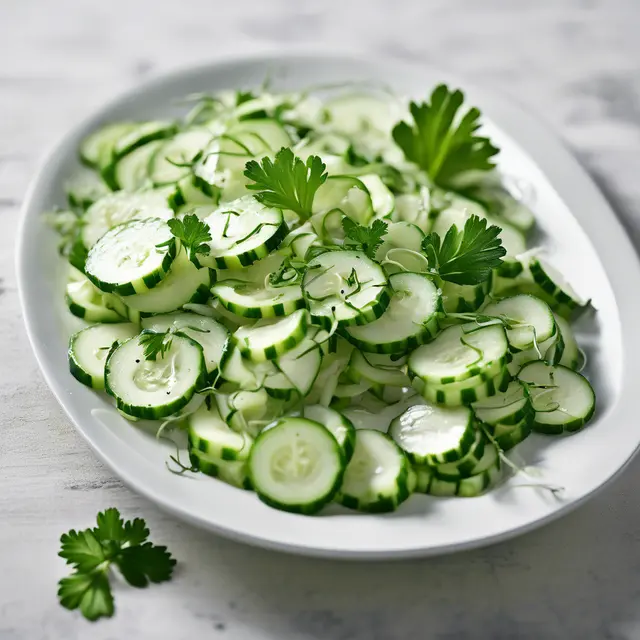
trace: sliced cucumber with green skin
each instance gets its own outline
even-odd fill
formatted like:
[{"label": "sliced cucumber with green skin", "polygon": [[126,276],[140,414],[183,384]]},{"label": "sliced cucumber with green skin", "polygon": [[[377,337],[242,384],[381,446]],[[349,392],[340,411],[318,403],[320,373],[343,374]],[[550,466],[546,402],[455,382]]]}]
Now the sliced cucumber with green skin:
[{"label": "sliced cucumber with green skin", "polygon": [[222,378],[228,382],[236,385],[242,389],[251,390],[261,387],[264,383],[264,379],[258,377],[251,367],[251,363],[243,359],[240,352],[231,339],[230,347],[220,369]]},{"label": "sliced cucumber with green skin", "polygon": [[493,447],[481,430],[477,429],[475,435],[475,441],[467,454],[458,461],[434,465],[433,472],[438,478],[456,481],[472,475],[483,457],[487,446]]},{"label": "sliced cucumber with green skin", "polygon": [[516,375],[522,366],[527,363],[537,360],[542,360],[551,364],[558,364],[562,357],[564,350],[564,340],[558,326],[556,332],[548,339],[541,343],[523,351],[518,351],[512,354],[512,360],[507,367],[512,375]]},{"label": "sliced cucumber with green skin", "polygon": [[460,460],[471,450],[476,438],[473,422],[473,414],[468,407],[447,408],[428,403],[412,405],[392,421],[389,427],[389,434],[414,464],[438,464]]},{"label": "sliced cucumber with green skin", "polygon": [[264,388],[254,390],[240,390],[227,394],[218,393],[216,397],[220,414],[230,427],[240,433],[247,433],[255,438],[265,426],[281,416],[284,411],[283,401],[270,397]]},{"label": "sliced cucumber with green skin", "polygon": [[501,228],[499,236],[503,246],[507,252],[503,259],[502,263],[497,269],[497,273],[500,277],[513,278],[523,271],[523,266],[518,257],[526,251],[526,241],[523,233],[518,229],[499,219],[493,218],[489,218],[489,224],[497,226]]},{"label": "sliced cucumber with green skin", "polygon": [[459,381],[479,375],[496,376],[506,363],[508,358],[508,344],[505,332],[502,326],[494,325],[479,327],[473,324],[451,326],[443,331],[430,343],[420,346],[411,354],[408,364],[410,375],[435,384],[445,384]]},{"label": "sliced cucumber with green skin", "polygon": [[377,174],[368,174],[359,176],[360,181],[364,184],[370,194],[374,217],[379,218],[386,218],[392,215],[395,207],[395,200],[392,193]]},{"label": "sliced cucumber with green skin", "polygon": [[271,287],[238,280],[229,279],[218,283],[212,288],[212,292],[227,310],[239,316],[250,318],[268,318],[286,316],[306,306],[300,285],[294,285],[279,287]]},{"label": "sliced cucumber with green skin", "polygon": [[[505,368],[494,377],[486,379],[480,377],[460,382],[441,385],[425,384],[418,378],[414,378],[412,383],[426,401],[453,407],[472,404],[486,399],[506,390],[511,378],[509,370]],[[472,386],[466,386],[472,381],[480,381]]]},{"label": "sliced cucumber with green skin", "polygon": [[87,211],[84,216],[81,234],[83,243],[87,249],[91,249],[100,238],[104,236],[106,232],[121,224],[135,219],[158,218],[164,220],[168,220],[174,217],[173,211],[168,207],[166,193],[149,192],[134,194],[123,192],[117,192],[108,195],[95,202]]},{"label": "sliced cucumber with green skin", "polygon": [[162,141],[154,141],[136,149],[118,161],[115,167],[115,180],[121,190],[128,192],[135,192],[146,187],[152,186],[149,170],[150,161],[159,148],[164,144]]},{"label": "sliced cucumber with green skin", "polygon": [[353,176],[331,175],[315,193],[312,208],[314,214],[322,213],[333,210],[339,210],[345,215],[362,225],[368,225],[374,214],[372,201],[368,190],[361,180]]},{"label": "sliced cucumber with green skin", "polygon": [[589,382],[581,374],[561,365],[553,366],[540,361],[527,364],[519,372],[518,379],[524,383],[530,394],[535,415],[533,425],[534,430],[541,433],[552,434],[578,431],[591,419],[595,410],[595,394]]},{"label": "sliced cucumber with green skin", "polygon": [[[276,367],[285,375],[301,396],[306,396],[310,391],[321,367],[322,357],[320,346],[314,341],[315,333],[315,328],[309,328],[308,334],[300,344],[287,353],[274,360]],[[267,389],[272,385],[272,381],[268,377],[264,383]]]},{"label": "sliced cucumber with green skin", "polygon": [[145,292],[153,288],[168,274],[176,254],[176,243],[169,227],[165,221],[157,218],[139,220],[132,220],[116,227],[106,233],[89,251],[85,265],[85,274],[101,291],[118,293],[125,296]]},{"label": "sliced cucumber with green skin", "polygon": [[325,325],[330,327],[334,320],[342,325],[365,324],[381,316],[389,304],[390,296],[387,279],[381,267],[361,252],[353,251],[329,251],[318,256],[309,262],[302,284],[302,289],[309,306],[312,316]]},{"label": "sliced cucumber with green skin", "polygon": [[119,139],[124,135],[136,127],[136,123],[132,122],[121,122],[107,124],[85,137],[80,144],[80,158],[83,163],[92,168],[99,168],[101,164],[108,161],[111,157],[113,148]]},{"label": "sliced cucumber with green skin", "polygon": [[323,425],[334,437],[338,443],[342,451],[345,464],[351,459],[355,445],[356,430],[353,424],[349,419],[339,412],[331,408],[320,405],[308,405],[303,407],[302,413],[304,418],[315,421]]},{"label": "sliced cucumber with green skin", "polygon": [[144,314],[153,314],[166,313],[180,309],[185,303],[205,303],[211,295],[210,288],[215,281],[215,272],[206,267],[202,268],[196,267],[184,251],[180,249],[167,274],[158,285],[148,292],[126,296],[124,302],[128,307]]},{"label": "sliced cucumber with green skin", "polygon": [[406,456],[391,438],[379,431],[368,429],[356,430],[354,453],[346,469],[340,490],[335,500],[347,508],[372,513],[392,512],[409,497],[413,476],[411,466]]},{"label": "sliced cucumber with green skin", "polygon": [[99,199],[109,194],[110,190],[97,173],[91,170],[81,167],[65,185],[65,190],[69,204],[73,208],[86,209]]},{"label": "sliced cucumber with green skin", "polygon": [[[582,359],[579,348],[570,324],[565,319],[558,315],[554,315],[558,326],[564,347],[558,364],[563,365],[575,370],[579,369]],[[557,359],[554,355],[550,360],[556,363]]]},{"label": "sliced cucumber with green skin", "polygon": [[252,488],[251,481],[248,474],[248,466],[246,460],[224,460],[209,455],[194,449],[190,449],[189,456],[193,470],[198,471],[220,480],[237,488],[248,490]]},{"label": "sliced cucumber with green skin", "polygon": [[574,310],[580,307],[586,306],[587,302],[581,299],[561,274],[553,267],[549,263],[539,258],[535,257],[530,260],[528,267],[534,281],[541,291],[541,293],[545,298],[558,313],[564,317],[569,317]]},{"label": "sliced cucumber with green skin", "polygon": [[483,310],[483,315],[500,317],[504,319],[507,324],[506,334],[512,351],[522,351],[533,348],[537,344],[539,345],[553,336],[557,330],[554,316],[548,304],[539,298],[526,294],[522,294],[506,298],[498,302],[490,304]]},{"label": "sliced cucumber with green skin", "polygon": [[460,285],[450,282],[444,282],[442,286],[442,302],[445,313],[471,313],[478,310],[484,303],[491,289],[491,284],[492,280],[491,277],[485,281],[476,285]]},{"label": "sliced cucumber with green skin", "polygon": [[69,282],[66,287],[65,294],[65,300],[70,311],[74,315],[83,319],[88,322],[112,323],[121,322],[127,318],[119,313],[119,306],[113,302],[113,295],[104,293],[97,289],[86,277],[80,280]]},{"label": "sliced cucumber with green skin", "polygon": [[208,397],[206,402],[202,404],[200,408],[188,417],[188,436],[190,449],[197,451],[222,460],[247,460],[253,444],[253,439],[247,432],[239,432],[232,430],[221,417],[216,404]]},{"label": "sliced cucumber with green skin", "polygon": [[523,419],[532,415],[532,408],[530,399],[523,385],[517,380],[510,382],[506,390],[488,399],[473,405],[473,410],[478,420],[483,423],[490,426],[500,425],[514,425],[518,423]]},{"label": "sliced cucumber with green skin", "polygon": [[451,496],[470,497],[475,497],[480,495],[496,484],[502,476],[502,471],[499,464],[495,464],[484,471],[456,481],[442,479],[434,475],[431,480],[428,491],[430,495],[445,497]]},{"label": "sliced cucumber with green skin", "polygon": [[133,337],[138,333],[138,326],[127,323],[119,324],[98,324],[87,327],[72,335],[69,342],[68,359],[70,372],[78,381],[87,386],[96,389],[104,389],[105,373],[105,364],[111,348],[115,344]]},{"label": "sliced cucumber with green skin", "polygon": [[416,484],[415,491],[418,493],[429,493],[429,489],[433,476],[433,469],[426,465],[414,465],[413,468],[416,478]]},{"label": "sliced cucumber with green skin", "polygon": [[210,130],[203,128],[195,128],[180,133],[159,147],[150,160],[149,171],[152,182],[156,185],[164,185],[177,183],[182,178],[190,173],[192,164],[197,155],[207,148],[213,136]]},{"label": "sliced cucumber with green skin", "polygon": [[152,121],[139,124],[119,137],[113,146],[111,152],[111,157],[109,161],[103,164],[101,173],[105,183],[115,190],[121,188],[125,188],[117,181],[117,167],[120,161],[136,150],[154,141],[169,137],[175,133],[176,129],[175,123],[167,121]]},{"label": "sliced cucumber with green skin", "polygon": [[105,368],[105,391],[115,398],[117,407],[131,416],[149,419],[160,419],[176,413],[190,401],[197,389],[203,386],[206,375],[206,368],[202,349],[200,345],[182,333],[170,336],[171,344],[162,357],[159,353],[155,360],[146,360],[144,354],[145,349],[138,336],[120,344],[109,354]]},{"label": "sliced cucumber with green skin", "polygon": [[[376,252],[376,260],[380,263],[389,262],[383,265],[387,273],[395,273],[399,270],[414,272],[423,272],[427,264],[421,253],[422,244],[425,234],[416,224],[401,221],[388,223],[387,232],[383,237],[383,241]],[[416,256],[414,252],[421,254]]]},{"label": "sliced cucumber with green skin", "polygon": [[508,451],[526,439],[530,435],[532,428],[533,414],[524,417],[519,423],[512,425],[496,425],[494,429],[493,438],[502,451]]},{"label": "sliced cucumber with green skin", "polygon": [[250,477],[255,490],[261,500],[272,507],[294,513],[309,514],[315,513],[332,500],[341,485],[345,468],[343,454],[334,436],[321,423],[301,418],[283,418],[273,426],[263,431],[256,439],[249,460]]},{"label": "sliced cucumber with green skin", "polygon": [[389,276],[389,283],[393,292],[389,306],[379,318],[363,326],[346,327],[343,334],[350,342],[363,351],[378,353],[402,353],[410,351],[432,339],[438,331],[438,315],[441,308],[441,300],[438,288],[428,276],[416,273],[397,273]]},{"label": "sliced cucumber with green skin", "polygon": [[186,175],[177,182],[175,190],[170,199],[170,205],[176,211],[181,207],[185,206],[190,207],[195,205],[200,207],[209,206],[217,207],[220,200],[221,192],[220,187],[208,183],[203,179],[198,176],[191,174]]},{"label": "sliced cucumber with green skin", "polygon": [[290,351],[302,341],[306,335],[310,323],[308,310],[300,309],[287,316],[265,324],[257,324],[251,327],[241,327],[234,333],[233,340],[243,357],[253,362],[263,362],[269,360],[273,360]]},{"label": "sliced cucumber with green skin", "polygon": [[207,256],[198,257],[202,265],[223,269],[236,269],[250,265],[266,256],[278,247],[288,232],[281,210],[264,207],[251,196],[245,196],[237,200],[225,203],[205,219],[213,239],[208,244],[211,250]]},{"label": "sliced cucumber with green skin", "polygon": [[202,348],[209,381],[214,380],[229,350],[229,333],[226,328],[212,318],[188,312],[177,312],[179,313],[164,314],[142,319],[142,328],[157,333],[163,333],[170,330],[177,331],[186,335],[199,344]]},{"label": "sliced cucumber with green skin", "polygon": [[372,354],[364,354],[358,350],[354,350],[349,363],[349,375],[354,382],[367,381],[371,383],[401,387],[409,387],[411,383],[406,373],[399,366],[390,366],[386,367],[378,366],[372,363],[368,356]]}]

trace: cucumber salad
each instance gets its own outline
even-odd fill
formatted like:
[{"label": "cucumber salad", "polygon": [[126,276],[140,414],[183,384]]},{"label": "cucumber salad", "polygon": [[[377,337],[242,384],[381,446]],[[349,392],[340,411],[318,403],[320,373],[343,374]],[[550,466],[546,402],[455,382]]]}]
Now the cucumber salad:
[{"label": "cucumber salad", "polygon": [[[65,295],[69,311],[88,325],[70,337],[69,370],[80,383],[107,394],[125,419],[156,421],[158,428],[185,432],[190,466],[179,463],[179,472],[202,472],[255,494],[273,508],[304,514],[315,514],[331,501],[365,513],[393,511],[413,493],[475,497],[498,483],[511,462],[504,454],[534,433],[557,435],[579,431],[595,413],[595,394],[581,371],[583,360],[570,320],[588,305],[527,239],[535,223],[530,205],[496,169],[497,147],[481,133],[481,111],[464,103],[463,93],[440,84],[424,102],[409,102],[377,89],[279,94],[263,89],[191,97],[190,111],[180,120],[109,122],[83,139],[79,152],[84,167],[66,183],[69,208],[48,213],[70,267]],[[387,416],[383,429],[369,428],[378,417]]]}]

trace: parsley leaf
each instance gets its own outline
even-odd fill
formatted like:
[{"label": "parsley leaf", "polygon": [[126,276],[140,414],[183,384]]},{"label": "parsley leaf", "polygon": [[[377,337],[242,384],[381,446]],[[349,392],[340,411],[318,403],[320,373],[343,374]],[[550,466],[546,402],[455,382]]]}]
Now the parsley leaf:
[{"label": "parsley leaf", "polygon": [[146,542],[149,532],[144,521],[140,519],[124,522],[117,509],[109,509],[97,515],[97,527],[79,532],[72,530],[61,536],[61,550],[58,554],[76,569],[73,574],[59,581],[58,597],[62,606],[69,609],[80,609],[82,615],[93,622],[101,617],[111,617],[114,612],[114,603],[109,580],[109,570],[115,565],[129,584],[136,587],[145,587],[151,582],[155,583],[170,580],[175,562],[165,547]]},{"label": "parsley leaf", "polygon": [[462,117],[456,118],[464,100],[464,94],[459,90],[451,91],[445,84],[436,87],[431,95],[430,102],[417,103],[411,102],[410,107],[413,123],[401,122],[395,125],[392,134],[395,141],[403,151],[407,159],[419,165],[427,174],[434,184],[446,189],[453,189],[456,185],[456,178],[469,171],[487,171],[493,169],[495,165],[491,159],[500,151],[494,147],[489,139],[476,133],[480,126],[480,111],[473,106]]},{"label": "parsley leaf", "polygon": [[342,224],[345,235],[345,246],[350,248],[354,247],[362,251],[371,259],[375,259],[375,255],[378,248],[382,242],[382,238],[386,235],[388,226],[386,222],[376,219],[370,227],[363,226],[354,221],[350,218],[346,216],[342,218]]},{"label": "parsley leaf", "polygon": [[247,185],[247,189],[259,192],[253,196],[265,206],[293,211],[303,218],[311,217],[314,195],[327,178],[326,166],[318,156],[310,156],[305,163],[301,159],[294,155],[291,149],[283,147],[276,155],[274,161],[267,157],[262,158],[261,164],[254,160],[247,162],[244,175],[255,183]]},{"label": "parsley leaf", "polygon": [[139,344],[144,347],[144,356],[146,360],[157,360],[158,352],[160,355],[161,360],[167,351],[171,348],[172,341],[169,332],[161,333],[157,333],[149,331],[143,331],[139,337]]},{"label": "parsley leaf", "polygon": [[103,572],[84,573],[79,571],[70,576],[60,580],[58,594],[62,606],[71,610],[79,608],[83,616],[89,620],[94,621],[101,617],[111,617],[114,612],[114,603],[107,574]]},{"label": "parsley leaf", "polygon": [[[196,267],[200,267],[197,257],[198,254],[203,255],[208,255],[210,251],[210,246],[206,243],[212,240],[209,226],[194,214],[187,214],[182,219],[176,218],[172,218],[167,222],[174,237],[178,239],[185,250],[189,259],[193,262]],[[157,247],[169,246],[175,239],[171,239],[159,244],[158,243]]]},{"label": "parsley leaf", "polygon": [[430,271],[444,280],[461,285],[474,285],[486,281],[492,270],[500,265],[506,252],[499,237],[500,228],[493,225],[487,227],[487,220],[472,215],[466,222],[463,230],[459,231],[455,224],[450,227],[443,240],[434,232],[427,235],[422,242],[422,249],[428,260]]}]

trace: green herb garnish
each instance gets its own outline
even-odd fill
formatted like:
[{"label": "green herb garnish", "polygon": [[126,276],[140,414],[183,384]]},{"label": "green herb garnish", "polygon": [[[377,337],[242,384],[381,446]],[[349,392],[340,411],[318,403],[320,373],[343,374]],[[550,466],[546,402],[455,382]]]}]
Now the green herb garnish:
[{"label": "green herb garnish", "polygon": [[117,567],[124,579],[132,586],[140,588],[145,587],[151,582],[157,583],[169,580],[176,562],[164,546],[158,546],[147,541],[149,531],[144,520],[137,518],[132,521],[123,521],[118,510],[113,507],[97,515],[97,527],[80,531],[71,530],[60,537],[61,547],[59,554],[75,570],[73,574],[60,580],[58,594],[61,605],[69,609],[79,609],[85,618],[94,621],[101,617],[111,617],[114,612],[114,602],[109,579],[111,568]]},{"label": "green herb garnish", "polygon": [[270,207],[293,211],[303,218],[311,217],[314,197],[317,191],[327,178],[326,166],[318,156],[310,156],[305,163],[288,148],[282,148],[276,155],[274,161],[265,156],[260,163],[254,160],[247,162],[244,175],[255,183],[247,185],[247,189],[258,192],[254,196],[261,204]]},{"label": "green herb garnish", "polygon": [[399,122],[394,128],[392,133],[395,141],[403,151],[407,159],[415,163],[423,169],[434,184],[446,189],[453,189],[456,185],[456,179],[466,172],[475,171],[489,171],[495,167],[492,159],[499,151],[488,138],[477,134],[480,124],[480,111],[473,106],[465,114],[457,118],[464,101],[464,94],[459,90],[452,91],[444,84],[436,87],[431,95],[430,102],[417,103],[411,102],[409,107],[414,123]]},{"label": "green herb garnish", "polygon": [[345,235],[345,248],[354,248],[363,252],[370,258],[374,260],[377,250],[383,241],[382,238],[386,235],[388,227],[387,223],[382,220],[377,219],[373,221],[372,225],[368,227],[359,224],[346,216],[342,218],[342,224]]}]

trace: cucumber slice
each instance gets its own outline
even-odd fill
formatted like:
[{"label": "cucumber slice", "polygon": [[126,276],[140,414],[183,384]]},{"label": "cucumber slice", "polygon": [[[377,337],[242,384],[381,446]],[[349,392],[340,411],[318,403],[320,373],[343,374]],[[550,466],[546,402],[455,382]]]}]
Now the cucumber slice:
[{"label": "cucumber slice", "polygon": [[364,512],[377,513],[393,511],[410,496],[411,466],[400,448],[385,434],[375,430],[361,429],[356,431],[354,454],[347,466],[341,488],[336,498],[339,503],[346,507]]},{"label": "cucumber slice", "polygon": [[488,440],[481,430],[476,430],[474,442],[467,454],[457,461],[434,465],[433,472],[437,478],[448,480],[457,481],[463,478],[471,476],[477,468],[484,455],[486,447],[495,448]]},{"label": "cucumber slice", "polygon": [[110,123],[93,132],[83,139],[80,145],[80,158],[82,162],[90,167],[99,168],[102,163],[110,160],[112,154],[112,150],[118,140],[128,132],[136,127],[136,123],[130,122],[122,122],[118,123]]},{"label": "cucumber slice", "polygon": [[395,273],[400,270],[412,272],[422,272],[426,266],[425,258],[421,257],[421,248],[425,234],[416,224],[401,221],[389,223],[381,245],[376,252],[376,261],[383,264],[387,273]]},{"label": "cucumber slice", "polygon": [[533,348],[536,343],[539,345],[550,338],[556,333],[557,329],[554,317],[549,305],[540,299],[527,294],[522,294],[507,298],[495,303],[489,304],[483,311],[483,315],[496,316],[503,319],[511,327],[506,329],[507,337],[512,351],[521,351]]},{"label": "cucumber slice", "polygon": [[190,461],[193,469],[220,480],[237,488],[248,490],[252,488],[251,482],[248,473],[248,466],[246,460],[237,460],[229,461],[214,457],[194,449],[189,450]]},{"label": "cucumber slice", "polygon": [[116,227],[106,233],[89,251],[85,266],[85,271],[88,278],[102,291],[118,293],[125,296],[148,291],[157,285],[168,273],[176,255],[176,246],[170,229],[165,221],[157,218],[139,220],[132,220]]},{"label": "cucumber slice", "polygon": [[109,189],[96,172],[82,167],[65,185],[65,190],[69,204],[73,208],[78,208],[84,210],[91,206],[95,202],[110,193]]},{"label": "cucumber slice", "polygon": [[379,218],[386,218],[392,215],[395,207],[395,200],[392,193],[377,174],[368,174],[359,176],[360,181],[364,184],[370,194],[374,217]]},{"label": "cucumber slice", "polygon": [[356,432],[352,422],[342,414],[335,410],[321,405],[309,405],[302,408],[303,418],[315,421],[321,424],[333,435],[341,449],[343,455],[344,463],[348,463],[354,452]]},{"label": "cucumber slice", "polygon": [[[315,193],[312,209],[314,214],[319,214],[337,210],[362,225],[368,225],[373,217],[374,213],[371,197],[367,188],[361,180],[353,176],[337,175],[331,175]],[[317,234],[321,235],[320,230],[316,229]]]},{"label": "cucumber slice", "polygon": [[179,207],[187,206],[192,207],[196,204],[198,207],[211,206],[214,211],[220,201],[221,189],[219,186],[209,184],[200,177],[192,174],[188,174],[179,180],[170,203],[173,209],[177,211]]},{"label": "cucumber slice", "polygon": [[518,374],[519,380],[523,382],[529,391],[535,413],[533,429],[539,433],[556,434],[578,431],[591,419],[595,410],[595,394],[589,382],[580,374],[562,365],[552,366],[540,361],[526,364]]},{"label": "cucumber slice", "polygon": [[401,353],[412,350],[433,338],[438,330],[438,314],[441,307],[441,302],[438,288],[428,276],[416,273],[396,273],[389,276],[389,283],[393,292],[389,306],[379,318],[363,326],[346,327],[344,335],[349,341],[363,351],[382,353]]},{"label": "cucumber slice", "polygon": [[301,418],[283,418],[273,426],[263,431],[255,441],[249,460],[250,477],[256,492],[263,502],[278,509],[303,514],[315,513],[332,500],[341,484],[344,471],[343,455],[335,438],[326,428],[317,422]]},{"label": "cucumber slice", "polygon": [[88,209],[83,218],[82,235],[83,245],[90,250],[106,232],[121,224],[135,219],[158,218],[166,221],[174,217],[173,211],[168,207],[166,194],[155,192],[148,192],[137,194],[118,192],[106,196],[97,201]]},{"label": "cucumber slice", "polygon": [[98,324],[87,327],[72,335],[69,342],[68,359],[70,372],[78,381],[87,386],[96,389],[104,389],[105,383],[105,364],[109,353],[113,345],[133,337],[138,333],[138,326],[127,323],[119,324]]},{"label": "cucumber slice", "polygon": [[505,391],[481,402],[474,404],[473,410],[477,419],[481,422],[489,426],[502,425],[515,425],[525,418],[532,415],[532,408],[530,399],[523,386],[518,380],[511,381]]},{"label": "cucumber slice", "polygon": [[364,354],[357,350],[354,350],[350,359],[348,372],[350,377],[356,382],[364,381],[374,384],[379,384],[400,387],[408,387],[412,384],[405,372],[398,366],[389,366],[385,367],[373,364],[369,357],[372,354]]},{"label": "cucumber slice", "polygon": [[283,413],[283,404],[279,400],[269,397],[265,388],[253,390],[239,390],[226,395],[219,393],[216,397],[221,417],[235,430],[240,433],[247,433],[254,437],[258,435],[264,427]]},{"label": "cucumber slice", "polygon": [[266,256],[278,247],[287,233],[287,229],[281,211],[263,206],[251,196],[245,196],[232,202],[227,202],[206,218],[213,239],[209,242],[210,254],[198,258],[202,265],[223,269],[235,269],[249,265]]},{"label": "cucumber slice", "polygon": [[238,280],[229,279],[218,283],[212,288],[212,292],[227,310],[239,316],[250,318],[268,318],[286,316],[306,306],[300,286],[296,284],[282,287],[271,287]]},{"label": "cucumber slice", "polygon": [[442,298],[443,308],[446,313],[471,313],[478,310],[484,303],[491,289],[492,277],[485,281],[476,285],[459,285],[455,283],[445,281],[442,286]]},{"label": "cucumber slice", "polygon": [[554,310],[564,317],[569,317],[575,309],[586,306],[587,302],[582,299],[574,290],[561,274],[551,265],[547,262],[539,258],[533,257],[530,261],[528,267],[534,281],[539,288],[543,297],[547,300]]},{"label": "cucumber slice", "polygon": [[175,123],[166,121],[151,121],[138,124],[118,138],[111,150],[111,158],[102,162],[102,169],[101,173],[105,183],[115,190],[124,187],[117,181],[117,167],[120,161],[128,155],[140,148],[154,141],[169,137],[175,133],[176,129]]},{"label": "cucumber slice", "polygon": [[506,390],[511,377],[508,369],[504,368],[494,377],[477,376],[460,382],[449,383],[442,385],[430,383],[426,384],[418,378],[413,379],[413,385],[427,401],[453,407],[472,404],[483,400]]},{"label": "cucumber slice", "polygon": [[508,344],[503,326],[493,325],[482,327],[472,324],[451,326],[443,331],[430,343],[420,346],[411,354],[408,364],[410,375],[415,376],[426,382],[445,384],[462,380],[479,375],[492,376],[497,375],[507,361],[508,351]]},{"label": "cucumber slice", "polygon": [[150,165],[151,159],[164,143],[158,140],[144,145],[119,160],[115,166],[114,174],[115,180],[119,188],[127,192],[134,192],[153,185],[150,176]]},{"label": "cucumber slice", "polygon": [[247,460],[253,444],[253,439],[247,432],[237,432],[231,429],[221,417],[216,404],[212,402],[210,395],[199,409],[188,417],[188,436],[190,449],[203,453],[209,457],[218,458],[222,460]]},{"label": "cucumber slice", "polygon": [[192,164],[195,158],[207,148],[213,136],[210,130],[203,128],[196,128],[180,133],[159,147],[151,158],[149,168],[150,177],[153,183],[159,186],[177,183],[182,178],[190,173]]},{"label": "cucumber slice", "polygon": [[105,368],[105,390],[115,398],[117,407],[129,415],[140,418],[160,419],[175,413],[185,406],[192,398],[197,388],[203,386],[206,369],[202,349],[200,345],[185,335],[175,334],[170,337],[171,344],[162,357],[159,353],[156,360],[145,360],[144,349],[139,337],[132,338],[120,344],[109,354]]},{"label": "cucumber slice", "polygon": [[114,300],[112,295],[103,293],[92,284],[88,279],[84,277],[80,280],[69,282],[66,287],[65,300],[70,311],[74,315],[83,319],[88,322],[112,323],[123,322],[125,316],[119,313],[120,307]]},{"label": "cucumber slice", "polygon": [[257,324],[252,327],[241,327],[235,332],[233,339],[243,357],[253,362],[263,362],[267,360],[273,360],[288,352],[300,343],[306,335],[309,324],[309,315],[307,309],[301,309],[288,316],[266,324]]},{"label": "cucumber slice", "polygon": [[533,413],[525,417],[518,423],[514,425],[506,425],[498,424],[494,428],[493,438],[502,451],[508,451],[526,439],[530,434],[532,430]]},{"label": "cucumber slice", "polygon": [[413,469],[416,477],[416,481],[415,492],[428,494],[430,485],[433,477],[433,472],[432,468],[426,465],[414,465]]},{"label": "cucumber slice", "polygon": [[206,267],[198,269],[183,251],[179,251],[168,272],[161,282],[148,292],[126,296],[124,302],[131,309],[146,314],[166,313],[177,310],[187,303],[205,303],[211,295],[210,288],[215,281],[215,272]]},{"label": "cucumber slice", "polygon": [[[316,334],[313,328],[309,328],[307,335],[301,343],[292,350],[276,359],[274,363],[296,389],[301,396],[305,396],[310,392],[322,364],[322,356],[320,347],[314,340]],[[276,388],[273,378],[267,377],[264,383],[266,388]]]},{"label": "cucumber slice", "polygon": [[477,436],[473,425],[473,414],[468,407],[447,408],[427,403],[411,406],[392,421],[389,427],[389,434],[393,439],[408,456],[411,461],[417,464],[438,464],[460,460],[471,450]]},{"label": "cucumber slice", "polygon": [[259,378],[251,367],[250,363],[243,359],[239,349],[235,346],[231,340],[230,347],[224,360],[221,367],[221,375],[224,380],[246,390],[253,390],[261,387],[264,383],[264,375]]},{"label": "cucumber slice", "polygon": [[546,358],[551,362],[557,363],[570,368],[576,370],[580,367],[581,361],[581,354],[571,326],[565,319],[558,315],[554,314],[562,340],[564,347],[558,363],[556,355],[551,355]]},{"label": "cucumber slice", "polygon": [[387,280],[382,268],[363,253],[355,251],[329,251],[318,256],[309,262],[302,284],[303,293],[310,306],[311,315],[319,321],[330,327],[334,319],[343,325],[364,324],[380,317],[389,304],[390,298]]},{"label": "cucumber slice", "polygon": [[502,473],[501,468],[499,464],[495,464],[484,471],[461,479],[457,481],[446,480],[438,477],[434,474],[431,480],[428,491],[430,495],[447,497],[456,495],[462,497],[475,497],[480,495],[496,484],[501,477]]},{"label": "cucumber slice", "polygon": [[333,132],[343,135],[349,138],[360,137],[377,132],[388,136],[393,126],[404,114],[404,107],[399,100],[394,100],[388,95],[361,92],[363,93],[347,93],[328,100],[324,103],[323,108],[328,124]]},{"label": "cucumber slice", "polygon": [[163,333],[170,330],[177,331],[186,335],[200,345],[203,351],[207,373],[210,381],[214,380],[228,352],[229,334],[225,327],[212,318],[193,313],[183,312],[155,316],[142,319],[142,328],[157,333]]}]

